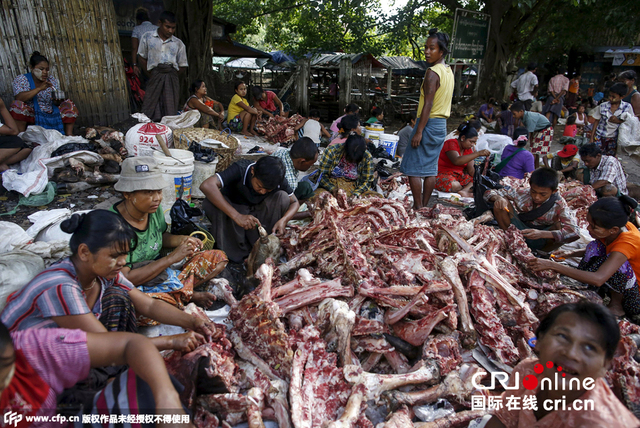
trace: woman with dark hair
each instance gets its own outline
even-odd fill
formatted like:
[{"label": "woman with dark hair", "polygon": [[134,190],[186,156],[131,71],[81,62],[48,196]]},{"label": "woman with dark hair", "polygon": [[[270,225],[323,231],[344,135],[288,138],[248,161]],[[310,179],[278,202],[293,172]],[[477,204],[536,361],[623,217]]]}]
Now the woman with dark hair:
[{"label": "woman with dark hair", "polygon": [[324,152],[321,160],[319,169],[322,175],[317,193],[322,190],[334,192],[341,188],[350,196],[360,196],[373,189],[374,170],[371,155],[366,149],[366,143],[364,137],[352,131],[345,142],[328,147]]},{"label": "woman with dark hair", "polygon": [[219,130],[225,117],[223,105],[207,96],[207,88],[205,82],[201,80],[197,80],[191,83],[190,88],[189,88],[191,95],[185,103],[183,109],[184,111],[197,110],[201,113],[201,117],[198,123],[193,126],[197,127],[208,128],[215,123],[217,118],[217,127]]},{"label": "woman with dark hair", "polygon": [[478,132],[468,121],[461,128],[458,139],[452,139],[445,142],[441,151],[438,162],[438,175],[436,179],[436,189],[443,192],[455,192],[464,197],[474,197],[470,190],[473,184],[473,177],[475,172],[474,161],[477,157],[490,155],[490,151],[485,149],[475,152],[474,147],[478,138]]},{"label": "woman with dark hair", "polygon": [[409,142],[412,135],[412,131],[416,123],[416,117],[415,113],[408,113],[403,115],[403,120],[404,126],[397,133],[399,140],[396,152],[396,156],[403,157]]},{"label": "woman with dark hair", "polygon": [[528,137],[529,133],[526,127],[518,127],[513,132],[513,145],[507,145],[503,150],[501,157],[501,162],[493,168],[502,177],[511,177],[523,179],[525,174],[533,172],[535,170],[533,154],[525,149],[528,142]]},{"label": "woman with dark hair", "polygon": [[[122,164],[122,171],[114,189],[123,194],[123,200],[113,205],[110,210],[120,215],[135,231],[138,243],[137,248],[129,250],[122,274],[141,291],[156,299],[159,299],[181,309],[191,301],[204,308],[209,308],[216,298],[210,292],[196,290],[199,286],[206,286],[206,282],[218,275],[226,266],[228,260],[224,252],[217,250],[201,251],[202,242],[195,237],[171,234],[168,230],[163,211],[160,206],[163,197],[162,190],[166,184],[154,158],[140,156],[125,159]],[[141,319],[139,325],[153,325],[158,323],[147,319]],[[161,248],[171,248],[172,252],[161,258]],[[186,260],[181,269],[176,271],[174,265]]]},{"label": "woman with dark hair", "polygon": [[371,109],[371,116],[367,121],[366,123],[369,124],[378,123],[382,123],[382,122],[384,118],[384,114],[382,108],[376,106]]},{"label": "woman with dark hair", "polygon": [[420,100],[417,113],[418,121],[411,139],[411,143],[407,148],[400,167],[401,172],[408,176],[413,198],[413,208],[418,209],[427,206],[436,183],[436,177],[438,173],[438,165],[437,161],[446,137],[446,120],[450,115],[454,84],[454,77],[451,68],[445,64],[445,57],[448,52],[449,36],[432,28],[425,44],[425,59],[431,64],[425,75],[420,92]]},{"label": "woman with dark hair", "polygon": [[15,99],[10,108],[11,115],[15,120],[20,132],[25,131],[27,126],[35,124],[46,129],[54,129],[66,135],[73,135],[73,126],[79,114],[75,105],[70,99],[64,99],[64,94],[61,90],[57,79],[50,75],[50,64],[48,59],[36,51],[30,56],[30,64],[31,72],[17,77],[13,80],[13,88]]},{"label": "woman with dark hair", "polygon": [[[621,336],[618,324],[614,316],[603,306],[586,301],[556,306],[540,323],[536,333],[537,340],[535,346],[537,357],[523,360],[514,369],[509,380],[509,390],[505,391],[500,398],[503,407],[495,409],[494,415],[486,425],[487,428],[550,427],[638,427],[640,422],[615,395],[603,378],[610,366]],[[517,402],[517,406],[505,404]],[[526,406],[527,401],[532,405]]]},{"label": "woman with dark hair", "polygon": [[241,81],[237,81],[234,85],[235,94],[231,99],[228,108],[227,122],[230,128],[236,132],[240,132],[247,137],[258,136],[254,130],[256,121],[261,117],[262,113],[254,107],[251,107],[245,97],[247,93],[247,87],[245,83]]},{"label": "woman with dark hair", "polygon": [[602,290],[601,286],[606,285],[612,297],[608,308],[616,315],[621,316],[625,314],[632,316],[640,314],[640,291],[637,278],[640,273],[640,231],[628,220],[637,206],[636,200],[625,195],[618,197],[603,197],[590,206],[587,217],[589,234],[595,239],[587,245],[586,249],[556,255],[566,257],[583,256],[577,269],[548,260],[534,258],[528,265],[535,271],[549,269]]},{"label": "woman with dark hair", "polygon": [[352,103],[347,105],[344,109],[344,114],[335,120],[330,127],[330,131],[332,131],[332,139],[337,138],[340,129],[339,125],[341,121],[345,116],[349,115],[353,115],[358,117],[360,109],[358,105]]},{"label": "woman with dark hair", "polygon": [[72,234],[69,245],[73,255],[45,269],[24,287],[8,296],[7,303],[0,316],[1,321],[11,332],[34,328],[59,328],[79,329],[87,332],[100,333],[110,331],[122,331],[137,332],[136,312],[166,324],[177,325],[193,331],[179,335],[157,337],[152,340],[159,350],[171,349],[191,351],[204,341],[204,337],[194,331],[199,331],[205,335],[213,332],[211,324],[160,301],[151,298],[135,288],[120,271],[125,267],[128,251],[136,248],[137,242],[135,231],[117,214],[104,210],[95,210],[83,215],[75,214],[60,225],[64,232]]},{"label": "woman with dark hair", "polygon": [[289,104],[284,105],[277,95],[272,91],[265,91],[261,86],[254,86],[252,89],[252,95],[256,103],[253,106],[265,116],[269,118],[276,116],[289,117]]},{"label": "woman with dark hair", "polygon": [[635,88],[636,83],[637,79],[637,73],[633,70],[627,70],[622,72],[618,76],[618,80],[626,85],[628,89],[626,95],[622,99],[622,101],[630,103],[633,108],[634,114],[636,117],[640,117],[640,94]]},{"label": "woman with dark hair", "polygon": [[349,135],[355,133],[361,135],[360,123],[358,118],[354,115],[345,115],[339,124],[339,133],[337,137],[330,142],[329,146],[338,144],[345,143]]}]

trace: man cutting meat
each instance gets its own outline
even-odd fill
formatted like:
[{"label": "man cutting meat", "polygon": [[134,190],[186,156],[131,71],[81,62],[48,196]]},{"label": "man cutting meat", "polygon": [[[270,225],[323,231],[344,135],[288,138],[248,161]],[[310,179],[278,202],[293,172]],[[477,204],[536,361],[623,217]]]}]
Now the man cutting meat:
[{"label": "man cutting meat", "polygon": [[485,201],[493,203],[493,214],[500,227],[505,230],[512,224],[522,231],[528,245],[531,249],[550,251],[559,247],[565,243],[575,241],[578,237],[576,219],[569,214],[566,201],[557,193],[558,181],[557,171],[547,167],[534,170],[529,180],[530,188],[518,188],[493,190],[488,190],[484,196]]},{"label": "man cutting meat", "polygon": [[211,223],[211,232],[215,240],[217,248],[225,252],[230,260],[239,264],[249,255],[254,244],[259,237],[258,226],[262,225],[268,233],[282,234],[288,222],[298,210],[299,204],[293,190],[285,177],[285,168],[281,160],[272,156],[266,156],[255,162],[240,160],[225,170],[205,180],[200,187],[206,198],[203,202],[202,206]]}]

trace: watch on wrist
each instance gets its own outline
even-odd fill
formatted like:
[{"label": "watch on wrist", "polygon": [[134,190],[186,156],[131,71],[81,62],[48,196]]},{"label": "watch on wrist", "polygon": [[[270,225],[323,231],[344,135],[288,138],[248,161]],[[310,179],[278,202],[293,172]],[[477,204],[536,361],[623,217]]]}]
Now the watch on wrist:
[{"label": "watch on wrist", "polygon": [[134,62],[133,66],[137,66],[139,64],[135,63]]}]

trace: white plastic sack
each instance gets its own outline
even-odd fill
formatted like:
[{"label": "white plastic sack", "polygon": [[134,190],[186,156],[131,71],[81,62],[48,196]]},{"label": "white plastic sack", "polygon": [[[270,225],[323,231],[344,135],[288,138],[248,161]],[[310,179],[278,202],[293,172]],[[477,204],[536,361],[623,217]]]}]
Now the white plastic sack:
[{"label": "white plastic sack", "polygon": [[0,221],[0,254],[11,252],[22,247],[32,241],[32,238],[18,225],[12,222]]},{"label": "white plastic sack", "polygon": [[154,123],[145,115],[140,112],[130,115],[140,121],[141,123],[130,128],[126,134],[125,139],[125,146],[129,154],[133,156],[153,156],[153,150],[161,151],[162,150],[156,138],[156,134],[162,136],[168,147],[173,147],[173,132],[171,128],[164,124]]},{"label": "white plastic sack", "polygon": [[71,235],[65,233],[60,230],[60,236],[48,236],[47,239],[37,239],[42,232],[48,229],[53,225],[58,225],[63,221],[71,216],[71,211],[68,209],[56,209],[52,210],[38,211],[27,217],[33,224],[26,232],[29,236],[35,240],[53,241],[58,240],[65,240],[69,241]]},{"label": "white plastic sack", "polygon": [[169,126],[172,130],[192,127],[200,120],[201,114],[198,110],[190,110],[176,116],[164,116],[159,123]]},{"label": "white plastic sack", "polygon": [[6,304],[7,297],[12,293],[22,288],[38,274],[45,269],[45,263],[41,257],[29,251],[21,250],[18,250],[0,255],[0,310],[2,310]]},{"label": "white plastic sack", "polygon": [[505,135],[497,134],[484,134],[478,138],[476,145],[476,151],[488,149],[492,154],[501,154],[505,147],[509,145],[513,144],[513,140],[509,137]]},{"label": "white plastic sack", "polygon": [[628,113],[624,113],[620,118],[625,121],[618,127],[618,143],[629,155],[636,154],[640,154],[640,120],[632,114]]},{"label": "white plastic sack", "polygon": [[62,168],[67,164],[69,159],[73,158],[80,161],[89,166],[101,165],[105,160],[98,154],[88,151],[78,151],[51,158],[38,158],[37,156],[32,159],[31,158],[40,146],[31,153],[31,155],[20,164],[20,171],[13,169],[8,170],[2,175],[3,185],[7,190],[13,190],[22,194],[26,197],[43,192],[54,172],[58,168]]}]

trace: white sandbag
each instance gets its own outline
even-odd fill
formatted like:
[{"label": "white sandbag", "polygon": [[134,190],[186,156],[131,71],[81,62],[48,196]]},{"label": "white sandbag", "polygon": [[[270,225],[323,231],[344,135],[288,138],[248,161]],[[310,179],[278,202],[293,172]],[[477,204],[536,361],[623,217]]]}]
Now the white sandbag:
[{"label": "white sandbag", "polygon": [[71,255],[71,253],[68,240],[61,240],[59,241],[49,241],[51,242],[40,241],[27,244],[21,249],[23,250],[31,252],[41,257],[44,260],[45,268],[56,262]]},{"label": "white sandbag", "polygon": [[[56,209],[52,210],[45,210],[36,212],[27,217],[34,224],[26,231],[29,236],[35,240],[40,233],[44,230],[55,224],[58,224],[71,216],[71,210],[67,209]],[[62,236],[57,240],[64,239],[69,240],[70,235],[63,232],[60,232],[67,236]],[[57,239],[47,239],[52,241]]]},{"label": "white sandbag", "polygon": [[12,169],[5,171],[2,175],[3,186],[8,190],[13,190],[22,194],[26,197],[43,192],[48,184],[49,179],[53,176],[55,169],[62,168],[69,163],[69,159],[73,158],[80,161],[88,166],[94,166],[103,164],[104,160],[99,154],[88,151],[78,151],[51,158],[37,158],[42,153],[38,153],[32,160],[32,158],[41,145],[31,153],[31,155],[20,164],[20,170]]},{"label": "white sandbag", "polygon": [[629,155],[636,154],[640,154],[640,120],[632,114],[627,112],[621,115],[621,119],[625,121],[618,127],[618,143]]},{"label": "white sandbag", "polygon": [[509,137],[505,135],[497,134],[485,134],[478,137],[475,149],[477,151],[488,149],[492,154],[501,154],[505,147],[509,145],[513,144],[513,140]]},{"label": "white sandbag", "polygon": [[166,125],[151,122],[148,117],[140,113],[136,113],[131,116],[142,122],[130,128],[125,137],[125,146],[129,154],[133,156],[153,156],[153,152],[162,150],[156,138],[156,134],[162,136],[168,147],[173,147],[173,132],[171,128]]},{"label": "white sandbag", "polygon": [[29,251],[21,250],[17,250],[8,253],[0,254],[0,310],[2,310],[6,304],[7,297],[12,293],[22,288],[38,274],[45,269],[45,263],[41,257]]},{"label": "white sandbag", "polygon": [[11,252],[24,246],[33,240],[19,225],[11,222],[0,221],[0,254]]},{"label": "white sandbag", "polygon": [[59,241],[69,242],[72,235],[62,231],[60,227],[62,222],[70,217],[74,214],[84,214],[93,210],[84,210],[73,212],[67,209],[57,209],[37,212],[27,218],[34,223],[26,232],[33,237],[36,242],[49,242],[53,243]]},{"label": "white sandbag", "polygon": [[169,126],[172,130],[192,127],[200,120],[201,114],[198,110],[190,110],[176,116],[164,116],[159,123]]}]

